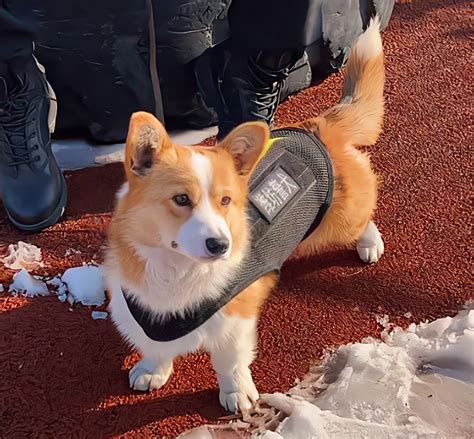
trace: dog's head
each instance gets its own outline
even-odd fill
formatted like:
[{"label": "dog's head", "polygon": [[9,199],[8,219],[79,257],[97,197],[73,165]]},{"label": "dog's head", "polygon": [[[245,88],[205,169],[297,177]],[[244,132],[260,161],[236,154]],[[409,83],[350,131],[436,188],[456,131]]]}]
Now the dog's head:
[{"label": "dog's head", "polygon": [[143,246],[165,248],[190,258],[204,262],[226,259],[243,249],[247,237],[246,210],[249,178],[259,159],[269,136],[268,127],[262,123],[246,123],[235,129],[215,148],[174,145],[159,121],[150,114],[141,112],[132,115],[126,144],[125,169],[129,187],[120,200],[115,220],[123,239]]}]

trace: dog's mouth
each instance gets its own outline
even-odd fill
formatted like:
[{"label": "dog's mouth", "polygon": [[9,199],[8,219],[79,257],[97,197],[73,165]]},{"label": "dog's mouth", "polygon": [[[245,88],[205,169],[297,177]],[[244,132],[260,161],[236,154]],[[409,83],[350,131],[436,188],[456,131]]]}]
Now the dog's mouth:
[{"label": "dog's mouth", "polygon": [[185,252],[181,252],[176,249],[173,249],[176,253],[192,261],[203,264],[212,264],[216,263],[220,261],[224,261],[229,259],[231,255],[230,250],[223,254],[217,255],[210,254],[205,252],[199,255],[193,255]]},{"label": "dog's mouth", "polygon": [[208,254],[204,256],[199,257],[198,260],[202,260],[201,261],[210,263],[219,261],[223,261],[229,259],[230,255],[230,251],[228,251],[225,253],[220,255],[216,255]]}]

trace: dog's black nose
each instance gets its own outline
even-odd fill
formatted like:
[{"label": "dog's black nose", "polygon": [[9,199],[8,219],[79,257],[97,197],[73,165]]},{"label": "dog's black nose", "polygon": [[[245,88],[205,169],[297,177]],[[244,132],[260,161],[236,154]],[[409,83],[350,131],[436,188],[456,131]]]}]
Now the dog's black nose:
[{"label": "dog's black nose", "polygon": [[217,238],[208,238],[205,242],[207,250],[211,255],[215,256],[224,254],[228,249],[229,247],[229,242],[227,239],[223,238],[215,239]]}]

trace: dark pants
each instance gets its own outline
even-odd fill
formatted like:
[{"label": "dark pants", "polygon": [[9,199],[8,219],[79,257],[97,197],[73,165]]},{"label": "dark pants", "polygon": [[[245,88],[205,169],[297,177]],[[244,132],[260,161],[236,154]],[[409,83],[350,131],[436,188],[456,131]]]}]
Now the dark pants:
[{"label": "dark pants", "polygon": [[[322,10],[323,4],[327,4],[328,0],[232,0],[228,15],[232,40],[242,48],[254,50],[293,50],[308,47],[323,35]],[[16,1],[14,7],[9,4],[9,0],[0,0],[0,62],[14,57],[31,55],[33,42],[37,32],[37,26],[32,19],[32,8],[28,1]],[[370,0],[351,1],[347,0],[329,0],[329,4],[341,3],[341,8],[358,9],[363,24],[367,25],[369,17],[375,13],[374,2]],[[393,0],[381,0],[381,5],[387,4],[390,11],[393,6]],[[339,32],[344,31],[343,27]]]},{"label": "dark pants", "polygon": [[308,47],[318,40],[330,41],[331,45],[342,47],[350,46],[355,39],[369,23],[370,18],[377,13],[381,20],[382,29],[387,25],[394,5],[394,0],[233,0],[229,9],[230,34],[234,45],[246,50],[295,50]]},{"label": "dark pants", "polygon": [[10,60],[14,58],[29,58],[33,51],[33,46],[37,33],[37,25],[34,23],[32,15],[32,7],[28,8],[21,4],[29,2],[17,2],[14,8],[9,4],[7,0],[0,0],[0,62]]},{"label": "dark pants", "polygon": [[294,50],[303,48],[310,45],[319,38],[322,32],[321,5],[325,0],[232,0],[228,15],[232,41],[240,47],[252,50]]}]

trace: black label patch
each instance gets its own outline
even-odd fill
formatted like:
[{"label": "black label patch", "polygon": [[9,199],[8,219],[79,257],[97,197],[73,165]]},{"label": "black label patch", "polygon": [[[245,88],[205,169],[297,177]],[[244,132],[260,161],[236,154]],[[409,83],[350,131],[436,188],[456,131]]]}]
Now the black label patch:
[{"label": "black label patch", "polygon": [[290,201],[301,189],[297,182],[287,173],[280,167],[274,170],[263,180],[261,184],[250,193],[249,197],[251,201],[267,220],[271,222],[275,217]]}]

